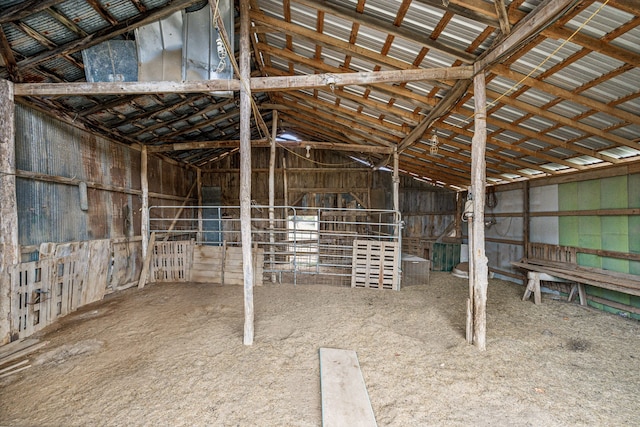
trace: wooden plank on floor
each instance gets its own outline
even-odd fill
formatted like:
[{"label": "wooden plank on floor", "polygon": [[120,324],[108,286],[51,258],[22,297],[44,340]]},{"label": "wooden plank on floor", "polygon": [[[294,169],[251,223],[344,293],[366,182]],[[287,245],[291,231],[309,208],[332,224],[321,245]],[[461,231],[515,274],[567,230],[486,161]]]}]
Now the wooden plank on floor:
[{"label": "wooden plank on floor", "polygon": [[320,363],[323,427],[337,427],[341,426],[358,427],[364,427],[377,426],[358,360],[355,351],[329,348],[320,348]]}]

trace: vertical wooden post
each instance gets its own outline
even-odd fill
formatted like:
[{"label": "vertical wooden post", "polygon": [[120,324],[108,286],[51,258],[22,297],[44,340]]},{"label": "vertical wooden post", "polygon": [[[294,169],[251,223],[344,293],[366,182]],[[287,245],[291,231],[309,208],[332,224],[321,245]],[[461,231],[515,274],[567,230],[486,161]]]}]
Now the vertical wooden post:
[{"label": "vertical wooden post", "polygon": [[15,160],[15,118],[14,87],[12,82],[0,79],[0,345],[8,343],[11,338],[11,283],[9,271],[11,266],[20,262],[20,251],[18,237],[18,221],[16,195]]},{"label": "vertical wooden post", "polygon": [[[473,344],[474,318],[473,314],[474,312],[474,280],[475,274],[473,242],[473,217],[469,215],[467,221],[468,229],[467,233],[468,237],[468,267],[469,271],[468,275],[469,293],[469,298],[467,299],[466,338],[467,343]],[[465,207],[462,211],[466,211],[466,202],[473,193],[471,185],[469,186],[467,192],[467,200],[464,201]]]},{"label": "vertical wooden post", "polygon": [[530,189],[529,181],[524,181],[523,186],[523,251],[523,257],[528,258],[529,256],[528,252],[530,237],[530,193],[529,189]]},{"label": "vertical wooden post", "polygon": [[199,167],[196,172],[197,187],[198,209],[197,213],[198,223],[197,242],[199,243],[203,241],[203,213],[202,208],[203,204],[202,185],[202,171]]},{"label": "vertical wooden post", "polygon": [[277,131],[278,113],[277,109],[272,111],[272,132],[270,144],[269,178],[269,238],[270,246],[269,250],[270,268],[272,270],[271,277],[272,284],[276,282],[276,275],[274,269],[275,253],[275,236],[274,232],[275,214],[274,208],[275,202],[275,174],[276,152],[276,143]]},{"label": "vertical wooden post", "polygon": [[250,59],[251,54],[250,43],[249,0],[240,0],[240,59],[239,68],[241,84],[240,97],[240,202],[241,236],[243,256],[244,290],[244,307],[245,311],[244,328],[244,345],[253,345],[254,327],[253,282],[253,272],[251,234],[251,125],[251,116]]},{"label": "vertical wooden post", "polygon": [[397,147],[394,147],[393,158],[393,190],[392,188],[393,194],[393,209],[399,212],[399,157]]},{"label": "vertical wooden post", "polygon": [[[288,177],[287,173],[286,156],[285,158],[283,154],[282,164],[283,166],[283,184],[284,200],[284,204],[286,210],[286,206],[287,208],[289,204],[288,195]],[[285,214],[285,220],[287,219],[286,216],[286,211]]]},{"label": "vertical wooden post", "polygon": [[486,307],[488,280],[488,262],[485,252],[485,242],[484,213],[486,181],[486,163],[485,159],[486,141],[486,97],[485,76],[484,72],[478,72],[474,78],[474,100],[475,108],[474,135],[472,139],[472,156],[471,181],[473,192],[473,223],[472,232],[473,252],[469,254],[473,259],[474,270],[473,277],[473,343],[483,352],[486,348]]},{"label": "vertical wooden post", "polygon": [[142,258],[145,259],[147,255],[148,248],[149,230],[149,199],[148,176],[147,169],[148,171],[148,157],[147,146],[143,144],[141,151],[141,167],[140,171],[141,177],[142,202],[141,221],[142,251]]}]

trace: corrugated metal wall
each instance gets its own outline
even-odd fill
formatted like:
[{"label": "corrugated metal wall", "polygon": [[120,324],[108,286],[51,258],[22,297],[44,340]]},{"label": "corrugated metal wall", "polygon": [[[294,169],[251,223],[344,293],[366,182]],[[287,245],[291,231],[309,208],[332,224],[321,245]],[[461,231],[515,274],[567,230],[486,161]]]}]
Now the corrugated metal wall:
[{"label": "corrugated metal wall", "polygon": [[[107,191],[89,187],[87,191],[88,210],[83,211],[80,206],[80,191],[78,186],[18,177],[17,182],[17,196],[19,223],[19,241],[21,245],[38,245],[43,242],[66,242],[107,238],[128,237],[140,234],[140,216],[141,201],[139,195],[125,192]],[[16,109],[16,166],[19,171],[29,171],[61,178],[74,179],[133,190],[140,190],[140,153],[126,146],[117,144],[64,123],[42,113],[17,104]],[[152,157],[149,160],[149,183],[151,192],[185,197],[195,177],[194,173]],[[151,198],[150,204],[180,205],[179,201],[155,200]]]}]

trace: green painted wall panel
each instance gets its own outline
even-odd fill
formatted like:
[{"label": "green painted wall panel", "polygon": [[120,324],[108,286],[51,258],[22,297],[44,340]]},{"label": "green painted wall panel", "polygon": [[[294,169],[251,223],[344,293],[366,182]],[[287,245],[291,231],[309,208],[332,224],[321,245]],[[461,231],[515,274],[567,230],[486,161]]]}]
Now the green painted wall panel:
[{"label": "green painted wall panel", "polygon": [[577,261],[578,265],[588,267],[598,268],[602,268],[601,257],[596,255],[580,253],[577,256]]},{"label": "green painted wall panel", "polygon": [[578,183],[578,210],[584,210],[599,209],[601,200],[601,186],[599,180],[590,180],[588,181],[583,181]]},{"label": "green painted wall panel", "polygon": [[628,228],[629,248],[630,253],[640,253],[640,216],[628,216]]},{"label": "green painted wall panel", "polygon": [[628,205],[628,184],[627,175],[622,176],[607,178],[600,180],[601,192],[601,198],[600,207],[611,209],[626,208]]},{"label": "green painted wall panel", "polygon": [[569,216],[563,217],[565,216],[559,218],[559,244],[567,246],[578,246],[579,242],[579,224],[578,217]]},{"label": "green painted wall panel", "polygon": [[579,247],[594,249],[601,249],[602,244],[601,229],[601,218],[597,216],[583,216],[578,218],[578,231],[579,235],[578,242]]},{"label": "green painted wall panel", "polygon": [[627,260],[618,259],[606,257],[602,257],[601,262],[602,268],[608,270],[625,273],[629,273],[629,261]]},{"label": "green painted wall panel", "polygon": [[[559,243],[563,245],[594,249],[599,249],[623,252],[640,253],[640,215],[630,216],[559,216]],[[572,183],[558,185],[559,211],[609,209],[640,208],[640,174]],[[578,265],[640,275],[640,261],[630,261],[579,253],[577,259]],[[640,307],[640,297],[633,296],[600,288],[587,286],[587,293],[592,296],[635,307]],[[621,310],[599,303],[589,301],[590,306],[612,313],[621,314]],[[640,320],[640,316],[632,313],[623,313],[633,318]]]},{"label": "green painted wall panel", "polygon": [[628,176],[628,208],[640,208],[640,174],[634,174]]},{"label": "green painted wall panel", "polygon": [[571,183],[562,184],[558,186],[558,203],[560,211],[578,210],[578,183],[574,182]]}]

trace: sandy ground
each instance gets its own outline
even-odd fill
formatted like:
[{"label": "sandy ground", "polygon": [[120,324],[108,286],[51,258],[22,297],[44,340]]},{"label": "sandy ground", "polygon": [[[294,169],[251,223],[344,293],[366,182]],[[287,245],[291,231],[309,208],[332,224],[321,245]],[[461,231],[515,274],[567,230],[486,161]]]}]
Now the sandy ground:
[{"label": "sandy ground", "polygon": [[492,279],[489,286],[487,351],[482,353],[464,342],[466,280],[435,272],[429,284],[407,287],[399,292],[366,290],[324,285],[267,285],[255,289],[256,320],[254,346],[242,345],[242,288],[195,284],[166,284],[126,291],[80,310],[37,336],[50,343],[31,358],[34,367],[0,381],[0,426],[97,426],[101,425],[198,426],[317,426],[321,424],[321,403],[318,350],[321,346],[356,350],[376,418],[380,426],[443,426],[470,425],[517,426],[638,425],[640,421],[640,323],[545,297],[541,306],[520,300],[523,287]]}]

